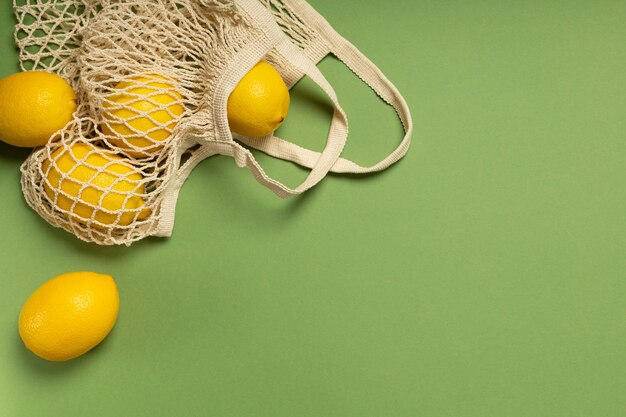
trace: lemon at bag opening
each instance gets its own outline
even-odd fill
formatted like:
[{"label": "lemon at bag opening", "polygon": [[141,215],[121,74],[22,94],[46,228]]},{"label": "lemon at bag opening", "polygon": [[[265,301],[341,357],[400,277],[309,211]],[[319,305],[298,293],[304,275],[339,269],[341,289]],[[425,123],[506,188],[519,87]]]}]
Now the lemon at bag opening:
[{"label": "lemon at bag opening", "polygon": [[119,310],[119,296],[117,286],[111,276],[92,272],[70,272],[55,277],[47,281],[31,294],[21,309],[18,325],[20,336],[28,349],[41,358],[51,361],[63,361],[75,358],[87,352],[96,346],[110,333],[117,319]]},{"label": "lemon at bag opening", "polygon": [[133,76],[117,84],[112,92],[103,103],[103,119],[102,130],[110,144],[123,150],[128,154],[137,158],[150,156],[162,149],[166,141],[171,137],[172,133],[184,111],[182,95],[176,89],[174,81],[158,74],[150,74],[145,76]]},{"label": "lemon at bag opening", "polygon": [[290,103],[289,91],[282,78],[275,68],[265,61],[260,61],[243,77],[234,89],[228,99],[227,106],[227,112],[229,124],[232,131],[239,134],[252,137],[265,136],[275,131],[283,122],[287,115]]},{"label": "lemon at bag opening", "polygon": [[[79,221],[86,222],[92,219],[104,225],[127,226],[136,220],[143,220],[150,214],[150,210],[144,207],[144,202],[141,196],[145,191],[142,174],[121,157],[105,149],[86,143],[75,143],[68,148],[62,147],[53,152],[42,164],[42,170],[45,177],[44,189],[51,202],[60,210]],[[93,223],[97,228],[99,223]]]},{"label": "lemon at bag opening", "polygon": [[76,108],[76,96],[71,86],[59,75],[40,71],[30,71],[12,74],[0,80],[0,140],[14,146],[23,147],[33,147],[45,145],[54,133],[61,129],[72,119],[72,115]]}]

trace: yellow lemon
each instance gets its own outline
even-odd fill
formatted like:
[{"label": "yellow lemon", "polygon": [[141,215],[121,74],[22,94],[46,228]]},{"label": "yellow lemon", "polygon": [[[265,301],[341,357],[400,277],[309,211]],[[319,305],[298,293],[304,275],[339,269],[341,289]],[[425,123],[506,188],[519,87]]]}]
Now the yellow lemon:
[{"label": "yellow lemon", "polygon": [[118,317],[119,305],[119,297],[117,287],[111,276],[90,272],[69,272],[50,279],[33,292],[24,304],[19,315],[19,333],[26,347],[39,357],[51,361],[64,361],[80,356],[98,345],[111,331]]},{"label": "yellow lemon", "polygon": [[134,76],[115,85],[115,92],[108,96],[104,103],[102,131],[108,136],[111,144],[123,149],[130,155],[138,158],[149,156],[162,149],[165,141],[171,137],[172,132],[184,110],[181,94],[176,90],[172,81],[160,75],[152,74],[145,76]]},{"label": "yellow lemon", "polygon": [[287,114],[290,102],[290,98],[288,89],[280,75],[270,64],[264,61],[260,61],[242,78],[229,97],[227,104],[227,111],[229,124],[232,131],[241,135],[253,137],[264,136],[275,131],[284,120]]},{"label": "yellow lemon", "polygon": [[76,107],[76,96],[71,86],[60,76],[50,73],[39,71],[31,71],[12,74],[0,80],[0,140],[12,145],[22,147],[32,147],[41,146],[47,143],[55,132],[63,128],[71,119]]},{"label": "yellow lemon", "polygon": [[77,143],[68,148],[60,148],[55,151],[42,163],[42,169],[45,176],[44,189],[50,200],[60,209],[80,221],[86,221],[92,218],[101,224],[110,225],[127,226],[135,220],[145,219],[150,213],[149,209],[143,208],[144,202],[141,196],[134,194],[143,194],[145,190],[141,173],[127,163],[123,158],[104,149],[85,143]]}]

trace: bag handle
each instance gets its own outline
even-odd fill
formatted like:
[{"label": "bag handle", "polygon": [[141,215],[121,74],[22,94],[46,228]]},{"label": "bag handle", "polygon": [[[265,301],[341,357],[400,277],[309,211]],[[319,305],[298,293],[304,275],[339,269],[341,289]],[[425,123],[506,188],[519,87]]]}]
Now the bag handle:
[{"label": "bag handle", "polygon": [[[407,152],[410,145],[413,127],[412,119],[409,108],[404,98],[395,86],[383,73],[378,67],[346,39],[333,29],[329,23],[311,6],[305,0],[284,0],[305,23],[313,28],[324,40],[330,51],[379,96],[383,100],[395,110],[403,126],[405,134],[399,145],[390,154],[374,165],[369,167],[363,167],[347,159],[339,158],[332,168],[330,172],[363,174],[384,170],[402,158]],[[319,153],[302,147],[274,136],[269,136],[261,140],[253,140],[243,137],[236,138],[249,146],[262,151],[272,156],[290,161],[309,168],[318,157]],[[314,40],[311,45],[314,49],[319,43]],[[311,55],[320,56],[316,48]]]},{"label": "bag handle", "polygon": [[[186,178],[198,163],[206,158],[217,154],[231,156],[239,167],[245,167],[250,170],[257,181],[271,190],[280,197],[285,198],[302,193],[315,185],[322,180],[336,163],[346,143],[348,132],[348,123],[346,114],[339,104],[335,91],[314,63],[299,48],[293,45],[274,20],[270,12],[256,0],[235,0],[262,29],[263,35],[239,51],[223,72],[215,87],[212,99],[213,116],[216,136],[211,138],[191,136],[186,139],[174,157],[176,177],[168,184],[160,209],[160,219],[157,229],[153,234],[157,236],[171,236],[175,217],[176,203],[180,189]],[[309,162],[310,173],[300,185],[293,189],[268,176],[256,160],[250,150],[234,141],[227,118],[227,101],[232,91],[245,74],[274,48],[300,72],[306,74],[328,95],[334,106],[334,111],[325,148],[322,153],[317,153]],[[201,145],[183,165],[179,165],[184,151],[196,144]]]},{"label": "bag handle", "polygon": [[[258,182],[274,191],[277,195],[284,198],[302,193],[315,185],[324,178],[335,164],[344,148],[348,133],[348,122],[346,114],[340,105],[335,91],[314,63],[296,46],[286,36],[275,21],[271,12],[256,0],[236,0],[236,3],[254,19],[263,32],[263,36],[237,54],[236,58],[230,63],[216,86],[213,101],[213,114],[217,129],[218,142],[230,147],[229,155],[233,156],[238,166],[249,168]],[[268,53],[273,48],[280,54],[294,67],[311,78],[325,93],[333,103],[334,110],[325,148],[322,152],[317,154],[315,160],[310,162],[311,171],[305,180],[293,190],[267,175],[249,150],[234,141],[227,119],[226,106],[229,95],[248,70]],[[224,145],[220,145],[220,153],[224,153]]]}]

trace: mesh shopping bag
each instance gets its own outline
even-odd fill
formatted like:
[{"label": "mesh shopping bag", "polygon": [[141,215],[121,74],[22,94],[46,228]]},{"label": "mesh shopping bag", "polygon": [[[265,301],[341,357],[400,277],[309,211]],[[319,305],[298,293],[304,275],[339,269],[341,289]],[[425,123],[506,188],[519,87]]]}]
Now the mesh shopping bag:
[{"label": "mesh shopping bag", "polygon": [[[147,236],[169,236],[172,232],[179,190],[192,169],[204,158],[217,154],[231,156],[237,165],[249,169],[257,181],[283,198],[301,193],[315,185],[329,172],[358,173],[381,171],[400,159],[408,150],[412,128],[409,109],[401,95],[380,70],[339,34],[304,0],[136,0],[14,0],[17,19],[16,36],[22,69],[56,72],[65,78],[76,91],[78,106],[72,121],[45,146],[34,150],[22,167],[22,187],[27,203],[50,224],[63,228],[83,240],[104,244],[128,244]],[[242,77],[262,58],[273,64],[290,87],[305,75],[321,87],[333,103],[334,111],[324,151],[315,152],[270,134],[260,139],[234,135],[229,129],[226,111],[227,98]],[[347,118],[334,91],[315,64],[329,53],[336,55],[398,113],[406,134],[396,149],[373,167],[363,167],[340,156],[348,136]],[[311,169],[301,185],[292,189],[268,176],[253,156],[250,147]]]}]

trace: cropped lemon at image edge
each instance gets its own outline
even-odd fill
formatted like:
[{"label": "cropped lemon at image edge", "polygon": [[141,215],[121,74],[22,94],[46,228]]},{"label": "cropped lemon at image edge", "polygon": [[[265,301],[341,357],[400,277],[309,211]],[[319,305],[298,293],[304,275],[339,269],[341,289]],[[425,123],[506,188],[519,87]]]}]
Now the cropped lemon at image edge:
[{"label": "cropped lemon at image edge", "polygon": [[53,134],[64,127],[72,118],[73,114],[77,107],[75,92],[67,81],[60,76],[52,73],[41,71],[26,71],[12,74],[0,80],[0,140],[14,146],[23,147],[36,147],[46,145],[52,138]]}]

